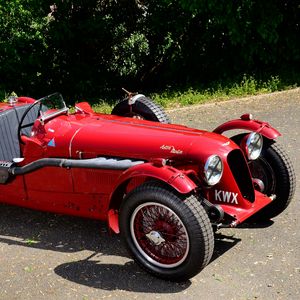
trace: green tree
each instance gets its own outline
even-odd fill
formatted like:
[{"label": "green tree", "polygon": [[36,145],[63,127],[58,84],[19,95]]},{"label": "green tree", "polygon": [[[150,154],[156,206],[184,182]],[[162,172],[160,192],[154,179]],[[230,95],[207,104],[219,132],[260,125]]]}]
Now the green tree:
[{"label": "green tree", "polygon": [[277,1],[239,0],[232,1],[206,0],[75,0],[18,0],[12,1],[0,0],[0,89],[13,90],[35,96],[41,96],[47,92],[60,91],[70,97],[103,97],[124,86],[131,90],[164,88],[168,86],[202,84],[208,84],[216,80],[230,78],[246,73],[255,74],[269,72],[277,74],[279,68],[294,68],[299,70],[300,58],[300,14],[298,1],[294,0]]},{"label": "green tree", "polygon": [[47,32],[49,25],[49,19],[42,6],[43,1],[29,0],[17,0],[13,1],[5,0],[0,0],[0,85],[7,89],[23,91],[34,90],[39,86],[43,73],[43,65],[46,63],[43,58],[47,50]]}]

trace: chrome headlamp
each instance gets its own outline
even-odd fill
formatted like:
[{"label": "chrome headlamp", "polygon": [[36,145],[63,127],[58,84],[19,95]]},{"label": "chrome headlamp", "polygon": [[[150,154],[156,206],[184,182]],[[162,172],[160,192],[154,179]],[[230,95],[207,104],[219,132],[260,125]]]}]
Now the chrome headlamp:
[{"label": "chrome headlamp", "polygon": [[262,135],[256,132],[253,132],[249,134],[247,138],[245,147],[247,156],[249,160],[253,160],[257,159],[260,155],[262,150],[263,144],[263,140]]},{"label": "chrome headlamp", "polygon": [[211,155],[207,160],[204,167],[205,181],[206,179],[207,184],[212,186],[213,185],[217,184],[220,180],[222,176],[223,170],[223,164],[221,158],[217,155]]}]

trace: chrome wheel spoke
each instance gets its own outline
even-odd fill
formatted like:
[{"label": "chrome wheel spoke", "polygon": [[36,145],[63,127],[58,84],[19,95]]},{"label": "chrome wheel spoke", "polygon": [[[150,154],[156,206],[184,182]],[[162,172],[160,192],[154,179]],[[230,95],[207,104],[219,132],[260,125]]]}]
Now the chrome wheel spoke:
[{"label": "chrome wheel spoke", "polygon": [[187,256],[189,249],[189,237],[186,229],[184,225],[177,214],[168,207],[158,203],[149,202],[141,205],[136,208],[132,215],[130,225],[131,233],[135,244],[142,255],[150,262],[158,266],[168,268],[174,267],[182,263]]}]

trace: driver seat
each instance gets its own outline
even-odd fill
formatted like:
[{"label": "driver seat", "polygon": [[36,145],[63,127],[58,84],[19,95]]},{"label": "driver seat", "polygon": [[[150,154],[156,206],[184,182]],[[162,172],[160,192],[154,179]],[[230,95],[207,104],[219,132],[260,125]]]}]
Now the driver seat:
[{"label": "driver seat", "polygon": [[[18,130],[19,122],[22,116],[29,105],[25,105],[21,106],[12,107],[11,109],[0,112],[0,161],[13,161],[14,158],[19,158],[21,154],[20,150],[20,146],[18,134]],[[38,115],[38,107],[34,107],[27,115],[24,122],[29,123],[33,123],[37,119]],[[22,134],[24,134],[29,137],[31,132],[32,127],[22,129]]]}]

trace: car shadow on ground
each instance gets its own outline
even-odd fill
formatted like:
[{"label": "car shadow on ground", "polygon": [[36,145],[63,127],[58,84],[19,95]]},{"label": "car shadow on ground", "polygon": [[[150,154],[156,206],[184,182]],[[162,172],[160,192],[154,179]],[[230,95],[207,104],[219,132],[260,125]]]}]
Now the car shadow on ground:
[{"label": "car shadow on ground", "polygon": [[254,229],[267,228],[273,225],[274,223],[274,221],[272,220],[264,220],[266,221],[258,222],[254,222],[256,221],[250,222],[246,222],[241,224],[236,228],[239,229],[250,229],[248,228]]},{"label": "car shadow on ground", "polygon": [[214,246],[214,252],[212,257],[210,263],[217,259],[217,258],[221,256],[232,248],[238,243],[242,240],[239,238],[233,237],[235,236],[224,235],[221,233],[217,232],[214,236],[215,245]]},{"label": "car shadow on ground", "polygon": [[177,283],[161,280],[150,275],[146,272],[139,268],[137,264],[132,261],[127,262],[123,265],[117,264],[106,264],[101,260],[101,256],[96,253],[91,256],[83,260],[61,264],[54,269],[55,273],[65,279],[79,284],[98,289],[107,290],[122,290],[146,293],[176,293],[185,290],[191,285],[191,281],[187,281],[182,283]]},{"label": "car shadow on ground", "polygon": [[[63,263],[54,268],[55,273],[65,279],[83,285],[99,289],[110,290],[125,290],[138,292],[159,293],[176,293],[186,289],[191,285],[191,281],[180,283],[167,282],[154,277],[145,272],[135,263],[130,258],[119,236],[109,234],[106,229],[106,225],[98,221],[36,211],[0,204],[0,243],[40,249],[66,253],[74,253],[86,250],[91,251],[86,258],[80,260]],[[241,240],[236,238],[219,234],[215,234],[215,250],[213,256],[212,261],[218,258],[237,244]],[[122,264],[106,263],[104,256],[119,256],[127,259],[126,263]]]}]

